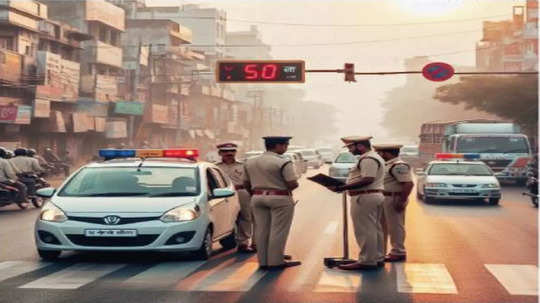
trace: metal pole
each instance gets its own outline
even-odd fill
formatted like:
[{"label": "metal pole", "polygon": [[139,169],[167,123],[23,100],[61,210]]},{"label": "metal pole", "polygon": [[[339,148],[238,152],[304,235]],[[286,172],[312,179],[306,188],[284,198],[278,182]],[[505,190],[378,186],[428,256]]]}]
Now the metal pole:
[{"label": "metal pole", "polygon": [[347,200],[347,196],[346,192],[342,192],[343,216],[343,259],[348,259],[349,257],[348,233],[348,217],[347,213],[348,211]]}]

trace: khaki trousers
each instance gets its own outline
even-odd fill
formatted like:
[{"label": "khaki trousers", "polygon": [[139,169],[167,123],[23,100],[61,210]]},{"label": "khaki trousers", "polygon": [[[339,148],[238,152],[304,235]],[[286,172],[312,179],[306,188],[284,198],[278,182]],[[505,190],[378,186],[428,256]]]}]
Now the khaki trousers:
[{"label": "khaki trousers", "polygon": [[381,218],[383,215],[383,206],[384,196],[380,193],[373,193],[371,194],[364,194],[353,196],[351,200],[351,214],[356,240],[360,250],[358,261],[359,263],[369,265],[375,265],[379,262],[384,260],[384,251],[383,234],[381,222]]},{"label": "khaki trousers", "polygon": [[252,196],[252,203],[254,216],[257,223],[255,227],[255,237],[257,248],[257,253],[260,266],[274,266],[284,264],[284,253],[285,247],[290,230],[294,213],[294,203],[291,196],[258,195]]},{"label": "khaki trousers", "polygon": [[399,195],[392,196],[386,196],[384,203],[384,216],[382,222],[383,226],[384,238],[384,251],[387,252],[387,246],[388,238],[390,239],[391,249],[390,254],[399,256],[406,255],[406,250],[404,244],[405,239],[406,235],[405,226],[405,210],[402,212],[397,212],[394,207],[395,199],[399,199]]},{"label": "khaki trousers", "polygon": [[250,245],[249,241],[252,236],[253,232],[253,228],[252,227],[253,223],[253,219],[251,201],[251,197],[247,191],[243,189],[237,191],[239,199],[240,209],[239,215],[237,219],[237,226],[236,241],[238,245]]}]

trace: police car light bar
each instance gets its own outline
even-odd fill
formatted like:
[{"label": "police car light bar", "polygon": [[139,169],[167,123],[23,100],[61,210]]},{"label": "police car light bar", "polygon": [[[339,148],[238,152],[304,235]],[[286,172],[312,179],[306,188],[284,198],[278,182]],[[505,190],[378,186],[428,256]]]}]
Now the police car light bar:
[{"label": "police car light bar", "polygon": [[457,159],[472,160],[476,160],[480,159],[480,154],[474,153],[466,153],[462,154],[450,153],[438,153],[435,155],[436,159],[442,159],[440,160],[449,159]]},{"label": "police car light bar", "polygon": [[167,149],[163,150],[159,149],[100,149],[99,152],[99,156],[107,160],[119,158],[180,158],[193,159],[199,157],[199,151],[196,149]]}]

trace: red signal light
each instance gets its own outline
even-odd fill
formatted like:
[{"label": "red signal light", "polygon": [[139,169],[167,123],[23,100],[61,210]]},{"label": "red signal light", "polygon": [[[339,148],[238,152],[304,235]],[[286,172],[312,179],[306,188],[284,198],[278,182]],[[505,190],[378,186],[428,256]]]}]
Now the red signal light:
[{"label": "red signal light", "polygon": [[167,150],[163,150],[163,157],[172,158],[179,158],[194,159],[198,157],[200,152],[196,149],[169,149]]}]

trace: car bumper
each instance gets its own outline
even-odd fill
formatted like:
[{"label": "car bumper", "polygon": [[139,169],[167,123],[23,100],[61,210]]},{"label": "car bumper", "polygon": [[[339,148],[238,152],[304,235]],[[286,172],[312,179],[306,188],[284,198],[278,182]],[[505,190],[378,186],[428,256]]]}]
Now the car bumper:
[{"label": "car bumper", "polygon": [[[60,223],[38,220],[35,225],[35,242],[38,249],[43,250],[63,250],[86,251],[173,251],[177,252],[184,251],[193,251],[199,249],[202,243],[206,229],[210,220],[200,217],[194,221],[175,223],[165,223],[157,220],[133,224],[113,225],[109,226],[105,225],[73,221],[70,220]],[[137,230],[137,237],[85,237],[85,230]],[[180,244],[174,243],[171,244],[167,243],[170,239],[180,237],[184,237],[185,242]],[[46,236],[53,235],[59,243],[53,244],[44,242]]]},{"label": "car bumper", "polygon": [[478,199],[499,198],[501,197],[501,193],[500,189],[489,189],[475,190],[474,192],[466,193],[453,191],[450,189],[426,188],[424,190],[424,196],[428,198],[441,199],[450,199],[463,200]]}]

